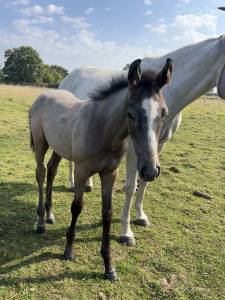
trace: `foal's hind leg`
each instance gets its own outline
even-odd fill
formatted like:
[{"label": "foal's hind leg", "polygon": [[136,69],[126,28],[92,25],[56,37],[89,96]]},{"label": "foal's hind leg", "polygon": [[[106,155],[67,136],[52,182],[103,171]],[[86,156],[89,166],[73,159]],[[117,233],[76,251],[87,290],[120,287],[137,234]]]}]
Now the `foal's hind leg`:
[{"label": "foal's hind leg", "polygon": [[38,233],[44,233],[45,231],[45,211],[43,199],[43,185],[44,183],[46,170],[44,166],[44,157],[46,152],[48,148],[47,141],[46,143],[45,139],[43,143],[36,143],[35,146],[35,156],[37,165],[36,170],[36,178],[38,185],[39,196],[39,200],[37,210],[38,218],[37,227],[36,229]]},{"label": "foal's hind leg", "polygon": [[54,179],[56,175],[58,166],[62,158],[57,153],[53,152],[51,157],[47,165],[47,183],[46,194],[45,207],[47,215],[46,219],[46,223],[53,224],[55,223],[54,216],[52,212],[52,188]]},{"label": "foal's hind leg", "polygon": [[85,169],[78,166],[76,166],[75,171],[75,192],[74,199],[71,206],[72,220],[66,234],[67,240],[67,242],[64,253],[64,258],[67,260],[71,260],[74,258],[73,243],[75,236],[76,231],[75,233],[77,219],[82,210],[83,206],[83,198],[84,188],[87,178],[89,177]]}]

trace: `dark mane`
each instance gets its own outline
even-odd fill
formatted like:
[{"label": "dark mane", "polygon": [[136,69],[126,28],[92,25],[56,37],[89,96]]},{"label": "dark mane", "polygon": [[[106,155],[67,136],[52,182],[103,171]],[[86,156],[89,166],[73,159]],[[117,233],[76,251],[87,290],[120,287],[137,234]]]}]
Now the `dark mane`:
[{"label": "dark mane", "polygon": [[[95,91],[89,94],[90,99],[93,101],[101,101],[105,99],[116,92],[117,92],[124,88],[128,87],[128,82],[127,75],[123,74],[121,75],[112,77],[109,83],[96,89]],[[139,83],[139,87],[145,88],[145,89],[150,91],[151,89],[155,87],[156,79],[155,81],[157,73],[153,71],[149,70],[148,71],[144,71],[142,74],[141,80]]]},{"label": "dark mane", "polygon": [[114,93],[128,86],[127,76],[125,75],[118,75],[120,76],[116,76],[112,77],[109,83],[96,89],[94,92],[89,95],[92,101],[99,101],[103,100]]}]

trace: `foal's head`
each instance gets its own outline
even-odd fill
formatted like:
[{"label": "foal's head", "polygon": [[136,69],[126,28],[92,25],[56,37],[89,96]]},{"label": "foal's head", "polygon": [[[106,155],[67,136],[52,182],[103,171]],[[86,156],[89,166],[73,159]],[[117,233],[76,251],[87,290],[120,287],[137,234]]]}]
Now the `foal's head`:
[{"label": "foal's head", "polygon": [[168,110],[161,90],[164,85],[170,82],[172,74],[172,60],[168,58],[162,70],[158,73],[150,71],[142,73],[140,68],[141,60],[135,60],[130,66],[128,74],[129,96],[129,101],[127,113],[128,125],[129,133],[133,141],[137,159],[137,166],[140,178],[146,181],[151,181],[160,175],[160,169],[158,157],[158,143],[161,127],[164,120],[168,115]]}]

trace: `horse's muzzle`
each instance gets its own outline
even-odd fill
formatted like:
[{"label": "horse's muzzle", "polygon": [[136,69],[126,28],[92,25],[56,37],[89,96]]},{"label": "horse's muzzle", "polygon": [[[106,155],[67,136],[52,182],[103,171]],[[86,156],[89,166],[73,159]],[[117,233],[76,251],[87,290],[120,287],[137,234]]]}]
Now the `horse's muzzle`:
[{"label": "horse's muzzle", "polygon": [[155,180],[158,176],[159,178],[160,172],[160,166],[155,166],[157,167],[153,168],[147,166],[143,166],[140,171],[139,174],[142,180],[146,181],[147,182]]}]

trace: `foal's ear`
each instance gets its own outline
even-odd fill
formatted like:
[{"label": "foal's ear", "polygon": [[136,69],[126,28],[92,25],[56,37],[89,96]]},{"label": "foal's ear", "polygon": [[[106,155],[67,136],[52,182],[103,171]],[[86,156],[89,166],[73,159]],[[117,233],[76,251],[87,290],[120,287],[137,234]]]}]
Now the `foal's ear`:
[{"label": "foal's ear", "polygon": [[129,86],[134,87],[134,88],[137,87],[138,83],[141,79],[141,70],[140,66],[141,62],[141,59],[136,59],[138,60],[133,61],[130,66],[129,68],[128,75],[128,80]]},{"label": "foal's ear", "polygon": [[172,78],[173,66],[172,59],[168,58],[167,59],[166,63],[160,72],[158,73],[157,78],[157,83],[160,88],[164,86],[166,84],[170,83],[170,82]]}]

